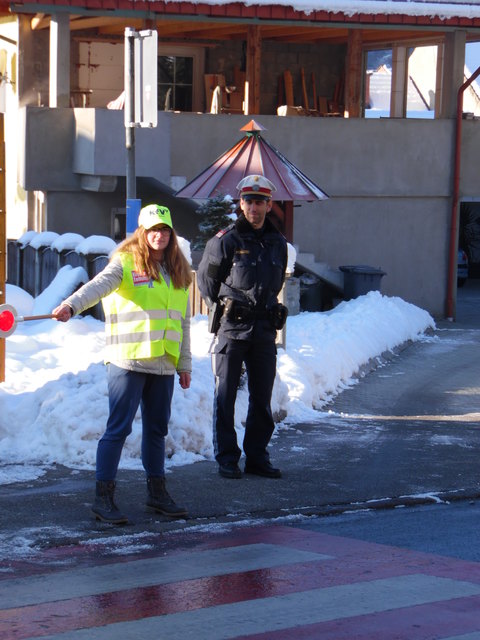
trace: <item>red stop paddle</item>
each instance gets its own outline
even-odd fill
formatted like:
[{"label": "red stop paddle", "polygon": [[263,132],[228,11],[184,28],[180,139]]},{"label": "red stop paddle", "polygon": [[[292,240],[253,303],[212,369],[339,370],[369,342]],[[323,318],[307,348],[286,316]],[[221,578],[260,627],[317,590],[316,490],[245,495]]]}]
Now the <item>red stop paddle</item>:
[{"label": "red stop paddle", "polygon": [[12,311],[6,309],[0,313],[0,332],[3,334],[10,331],[14,327],[15,321],[15,317]]},{"label": "red stop paddle", "polygon": [[0,338],[6,338],[14,332],[18,323],[25,321],[45,319],[51,319],[55,316],[51,314],[32,316],[18,316],[14,307],[8,304],[0,305]]}]

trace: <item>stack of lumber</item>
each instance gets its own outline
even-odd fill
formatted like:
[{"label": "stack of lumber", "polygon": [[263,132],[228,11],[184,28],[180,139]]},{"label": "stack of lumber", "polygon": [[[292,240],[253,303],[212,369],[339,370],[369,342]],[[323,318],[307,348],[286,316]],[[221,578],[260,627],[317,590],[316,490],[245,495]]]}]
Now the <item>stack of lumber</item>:
[{"label": "stack of lumber", "polygon": [[330,116],[341,117],[343,110],[340,106],[340,96],[343,85],[341,79],[338,81],[333,99],[330,99],[324,96],[317,96],[315,74],[311,71],[311,84],[312,94],[310,100],[304,68],[300,68],[300,75],[302,98],[300,104],[295,101],[294,94],[292,73],[288,70],[284,71],[282,80],[279,84],[279,105],[277,109],[277,115],[297,115],[320,116],[325,117]]}]

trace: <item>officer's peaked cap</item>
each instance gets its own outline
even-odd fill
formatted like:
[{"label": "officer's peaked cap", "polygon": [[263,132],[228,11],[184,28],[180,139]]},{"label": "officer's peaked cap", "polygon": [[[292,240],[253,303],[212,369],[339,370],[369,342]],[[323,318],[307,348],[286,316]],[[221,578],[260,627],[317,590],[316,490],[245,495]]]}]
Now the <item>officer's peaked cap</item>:
[{"label": "officer's peaked cap", "polygon": [[240,197],[248,197],[248,196],[257,198],[270,199],[273,193],[276,189],[275,185],[263,175],[250,175],[243,178],[237,185],[237,189],[239,192]]}]

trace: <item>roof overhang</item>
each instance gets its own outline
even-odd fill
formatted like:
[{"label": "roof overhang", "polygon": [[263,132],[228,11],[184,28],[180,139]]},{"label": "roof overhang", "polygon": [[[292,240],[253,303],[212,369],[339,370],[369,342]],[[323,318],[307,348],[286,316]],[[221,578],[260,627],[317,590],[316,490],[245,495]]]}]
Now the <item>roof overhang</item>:
[{"label": "roof overhang", "polygon": [[480,0],[461,2],[457,0],[433,2],[422,0],[297,0],[266,0],[244,3],[225,0],[205,0],[201,2],[149,0],[24,0],[10,3],[0,0],[0,12],[32,14],[32,29],[48,28],[51,14],[66,13],[70,14],[72,31],[89,30],[97,36],[122,37],[126,25],[135,28],[157,28],[164,41],[180,40],[212,42],[223,40],[245,39],[248,27],[254,25],[261,27],[261,39],[286,42],[321,42],[344,45],[351,29],[361,29],[364,44],[374,46],[388,45],[414,38],[418,40],[441,36],[449,31],[461,29],[466,31],[468,40],[480,39]]},{"label": "roof overhang", "polygon": [[186,0],[177,0],[173,2],[161,0],[109,0],[102,2],[98,0],[72,0],[60,3],[56,0],[34,0],[11,2],[0,1],[0,7],[9,7],[12,13],[45,13],[68,12],[72,14],[86,12],[104,14],[129,13],[151,16],[183,16],[186,20],[196,16],[211,19],[227,19],[244,20],[250,22],[255,20],[273,22],[315,23],[379,25],[439,26],[480,27],[480,2],[476,0],[465,1],[455,0],[433,2],[426,0],[354,0],[262,0],[262,2],[232,2],[228,0],[207,0],[197,3]]}]

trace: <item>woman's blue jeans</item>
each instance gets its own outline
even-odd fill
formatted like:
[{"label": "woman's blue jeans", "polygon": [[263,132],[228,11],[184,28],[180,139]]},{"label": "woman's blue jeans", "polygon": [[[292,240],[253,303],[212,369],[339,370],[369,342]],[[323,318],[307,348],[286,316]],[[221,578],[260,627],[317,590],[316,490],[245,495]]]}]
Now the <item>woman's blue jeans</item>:
[{"label": "woman's blue jeans", "polygon": [[170,417],[175,375],[162,375],[148,374],[127,370],[108,364],[109,415],[105,432],[97,445],[96,476],[97,481],[110,481],[115,479],[124,442],[132,430],[132,424],[139,406],[141,410],[142,422],[142,437],[141,454],[143,466],[148,476],[164,477],[165,437],[168,432],[168,424]]}]

